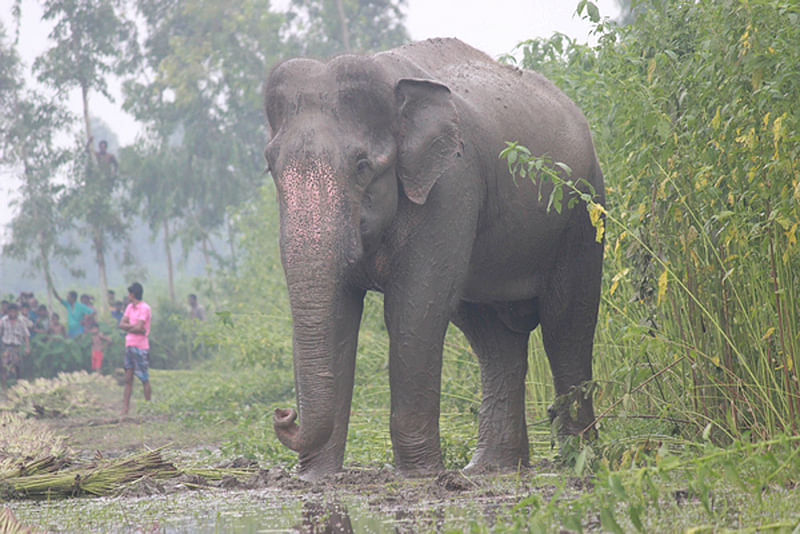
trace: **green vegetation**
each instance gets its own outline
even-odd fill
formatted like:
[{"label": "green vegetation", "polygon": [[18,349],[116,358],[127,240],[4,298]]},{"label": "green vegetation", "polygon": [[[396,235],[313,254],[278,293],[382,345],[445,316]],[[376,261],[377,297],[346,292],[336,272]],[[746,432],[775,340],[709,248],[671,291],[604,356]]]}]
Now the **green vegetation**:
[{"label": "green vegetation", "polygon": [[[731,530],[797,532],[800,525],[800,385],[796,374],[800,360],[800,250],[796,241],[800,219],[800,70],[800,7],[789,1],[749,0],[638,2],[627,27],[599,19],[595,4],[582,0],[578,9],[596,21],[597,47],[576,44],[562,34],[521,44],[519,64],[543,72],[575,100],[590,120],[607,185],[606,205],[594,204],[592,192],[545,154],[530,154],[512,143],[505,155],[512,167],[560,186],[541,201],[556,210],[586,208],[606,246],[605,281],[596,341],[595,370],[599,439],[557,458],[551,443],[546,409],[553,395],[549,370],[538,333],[534,333],[529,358],[527,414],[533,461],[544,460],[539,468],[496,479],[499,487],[513,486],[512,499],[498,505],[490,520],[478,513],[452,528],[474,532],[610,531],[627,532]],[[266,466],[292,467],[297,457],[278,442],[272,429],[272,409],[294,404],[291,352],[292,324],[277,242],[278,216],[273,184],[253,179],[247,193],[198,222],[167,208],[179,203],[180,186],[146,197],[152,229],[178,228],[195,243],[229,223],[234,245],[227,274],[207,284],[218,304],[209,321],[200,325],[165,311],[154,338],[167,355],[160,366],[187,370],[153,370],[154,402],[138,405],[136,413],[153,421],[169,418],[180,432],[213,428],[220,455],[253,457]],[[380,467],[391,462],[387,358],[388,346],[380,295],[368,295],[362,322],[346,467]],[[442,445],[448,469],[464,467],[475,444],[480,388],[477,362],[462,335],[452,328],[446,339],[442,391]],[[179,148],[169,143],[178,121],[153,121],[154,142],[129,155],[146,169],[175,163],[173,150],[187,156],[202,151],[202,138],[188,136]],[[181,35],[183,47],[167,50],[152,43],[151,69],[165,61],[159,96],[192,86],[180,69],[167,70],[200,49],[201,35]],[[45,385],[9,402],[17,413],[32,414],[34,395],[57,399],[60,389]],[[152,20],[153,27],[168,33],[167,21],[215,14],[191,10]],[[202,105],[203,95],[178,93],[171,110]],[[239,168],[253,170],[256,144],[236,156]],[[219,168],[226,150],[203,155]],[[349,37],[340,32],[329,39],[341,48]],[[296,2],[295,8],[311,9],[312,3]]]},{"label": "green vegetation", "polygon": [[[800,78],[787,66],[797,60],[798,8],[787,3],[726,1],[658,4],[643,9],[632,26],[619,28],[607,22],[596,27],[601,45],[592,50],[557,37],[523,44],[523,65],[543,71],[580,103],[591,123],[608,186],[605,313],[599,337],[603,359],[641,361],[646,375],[633,378],[619,394],[629,394],[633,409],[691,421],[681,434],[691,437],[710,425],[712,438],[721,443],[743,438],[768,439],[782,433],[795,434],[800,420],[800,398],[795,370],[800,348],[797,295],[800,254],[796,246],[800,196],[796,96],[800,91]],[[664,372],[644,388],[636,387],[659,370]]]},{"label": "green vegetation", "polygon": [[[800,409],[796,371],[800,346],[797,297],[800,256],[795,236],[800,220],[798,109],[795,104],[800,87],[797,71],[800,9],[790,3],[724,1],[641,4],[634,24],[624,27],[598,20],[598,46],[579,45],[560,35],[521,45],[522,65],[543,72],[577,101],[590,121],[607,183],[606,206],[589,205],[589,214],[604,233],[606,248],[605,286],[596,344],[596,371],[600,440],[569,458],[579,474],[594,474],[594,490],[569,499],[569,507],[535,496],[518,507],[518,526],[558,525],[581,531],[594,516],[606,530],[651,530],[661,517],[680,517],[684,528],[701,525],[785,529],[797,525],[797,513],[775,503],[800,477],[796,443]],[[243,248],[251,254],[228,285],[234,297],[223,320],[206,335],[239,366],[265,365],[278,371],[289,368],[291,326],[275,241],[276,209],[272,187],[266,185],[257,204],[241,213],[244,231]],[[386,338],[380,311],[380,297],[370,297],[363,321],[347,461],[356,463],[388,460],[388,382],[385,370]],[[448,336],[443,385],[443,446],[449,467],[461,467],[468,457],[479,393],[476,367],[468,345],[455,331]],[[549,456],[545,406],[553,399],[546,362],[537,339],[531,350],[528,401],[534,457]],[[581,190],[580,177],[571,177],[562,196],[542,199],[557,208],[575,207],[569,190]],[[267,429],[264,441],[252,453],[284,455]],[[546,161],[546,155],[532,155],[530,161]],[[580,3],[592,16],[591,2]]]}]

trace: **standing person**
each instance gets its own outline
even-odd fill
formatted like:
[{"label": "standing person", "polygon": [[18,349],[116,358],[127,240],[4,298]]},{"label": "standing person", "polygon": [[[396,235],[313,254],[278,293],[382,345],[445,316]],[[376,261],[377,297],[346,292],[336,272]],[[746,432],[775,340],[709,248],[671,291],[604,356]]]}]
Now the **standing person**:
[{"label": "standing person", "polygon": [[115,301],[111,303],[111,315],[116,321],[118,326],[124,314],[124,307],[122,301]]},{"label": "standing person", "polygon": [[51,335],[64,338],[67,337],[66,329],[62,323],[60,323],[60,318],[57,313],[53,312],[51,316],[49,331]]},{"label": "standing person", "polygon": [[24,342],[25,348],[25,356],[30,353],[29,331],[23,321],[18,317],[19,309],[16,303],[10,303],[8,308],[7,315],[0,319],[0,385],[4,392],[7,388],[7,379],[9,371],[17,373],[21,362],[21,348]]},{"label": "standing person", "polygon": [[128,298],[130,302],[126,308],[118,328],[127,332],[125,340],[125,352],[123,366],[125,370],[125,383],[122,415],[128,415],[134,373],[139,378],[143,385],[144,397],[147,402],[151,397],[151,389],[148,370],[149,362],[149,336],[151,321],[151,310],[149,305],[143,301],[143,286],[135,281],[128,289]]},{"label": "standing person", "polygon": [[37,309],[37,318],[34,325],[32,329],[32,338],[34,333],[39,334],[45,334],[49,333],[50,327],[50,315],[45,305],[44,304],[40,304]]},{"label": "standing person", "polygon": [[[124,313],[124,306],[122,301],[115,301],[112,306],[111,317],[116,320],[117,327],[120,324]],[[124,331],[119,332],[124,339],[127,333]]]},{"label": "standing person", "polygon": [[95,154],[97,161],[101,168],[107,173],[116,174],[118,169],[118,164],[115,156],[107,151],[108,145],[107,140],[101,140],[98,145],[98,150]]},{"label": "standing person", "polygon": [[38,301],[35,297],[31,296],[28,300],[29,310],[28,317],[33,324],[35,325],[39,317],[38,313],[39,309],[39,305]]},{"label": "standing person", "polygon": [[188,301],[190,308],[190,315],[191,317],[200,321],[206,321],[206,313],[202,305],[199,304],[197,298],[196,294],[190,294],[188,297]]},{"label": "standing person", "polygon": [[86,316],[94,313],[92,309],[78,301],[78,296],[77,292],[73,290],[69,291],[68,295],[66,300],[62,299],[53,286],[52,290],[54,297],[67,309],[67,329],[68,337],[73,338],[83,333],[84,329],[83,323]]},{"label": "standing person", "polygon": [[92,335],[91,358],[91,369],[95,372],[100,372],[104,356],[104,350],[112,342],[112,338],[99,331],[99,326],[96,321],[92,321],[92,323],[89,327],[89,331]]},{"label": "standing person", "polygon": [[33,321],[30,318],[30,307],[26,299],[23,304],[19,305],[18,318],[25,326],[28,329],[29,335],[34,325]]}]

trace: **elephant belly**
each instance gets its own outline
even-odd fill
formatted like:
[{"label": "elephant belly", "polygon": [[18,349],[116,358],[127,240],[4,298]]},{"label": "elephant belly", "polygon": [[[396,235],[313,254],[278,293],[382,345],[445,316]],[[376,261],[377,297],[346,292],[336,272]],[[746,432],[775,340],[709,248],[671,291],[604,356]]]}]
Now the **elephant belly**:
[{"label": "elephant belly", "polygon": [[[487,303],[516,301],[531,299],[540,295],[553,268],[556,252],[542,247],[522,253],[517,249],[492,246],[488,249],[480,250],[473,255],[463,294],[464,300]],[[520,244],[516,243],[508,246],[513,247]]]}]

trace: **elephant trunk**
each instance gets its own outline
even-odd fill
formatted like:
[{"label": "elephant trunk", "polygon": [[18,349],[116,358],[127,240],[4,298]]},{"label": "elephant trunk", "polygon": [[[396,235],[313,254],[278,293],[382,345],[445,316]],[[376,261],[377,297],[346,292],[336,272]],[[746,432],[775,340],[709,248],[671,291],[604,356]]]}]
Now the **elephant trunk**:
[{"label": "elephant trunk", "polygon": [[331,336],[323,322],[333,319],[332,315],[322,308],[332,309],[332,306],[321,305],[317,302],[307,302],[309,300],[296,285],[289,291],[294,324],[293,345],[293,356],[297,405],[302,426],[296,424],[298,413],[292,409],[276,409],[274,415],[274,429],[279,440],[288,448],[301,454],[306,455],[322,447],[331,436],[334,427],[335,413],[335,376],[332,366],[333,362]]},{"label": "elephant trunk", "polygon": [[[351,223],[352,217],[346,200],[336,185],[335,176],[330,167],[317,162],[300,167],[288,166],[282,174],[280,197],[281,211],[281,254],[288,287],[293,321],[293,358],[298,411],[280,408],[274,412],[274,429],[281,443],[299,453],[300,471],[329,472],[339,469],[343,451],[352,385],[352,371],[361,305],[345,282],[347,269],[359,255],[360,243]],[[299,417],[300,427],[295,421]]]}]

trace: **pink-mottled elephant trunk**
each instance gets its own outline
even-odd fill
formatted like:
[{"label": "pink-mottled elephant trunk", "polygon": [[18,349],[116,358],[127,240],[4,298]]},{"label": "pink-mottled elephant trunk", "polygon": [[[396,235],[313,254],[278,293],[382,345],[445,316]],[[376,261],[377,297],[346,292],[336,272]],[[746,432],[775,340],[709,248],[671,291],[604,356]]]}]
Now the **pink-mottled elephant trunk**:
[{"label": "pink-mottled elephant trunk", "polygon": [[[337,421],[336,410],[342,408],[336,392],[346,386],[337,367],[343,347],[341,316],[342,295],[344,291],[343,274],[349,259],[358,249],[358,242],[352,229],[347,205],[335,180],[335,174],[329,166],[317,162],[300,166],[288,165],[282,173],[281,208],[281,252],[289,293],[293,322],[293,356],[298,409],[277,409],[274,414],[274,430],[282,444],[299,453],[301,471],[318,462],[319,452],[331,438]],[[295,424],[299,413],[300,426]]]}]

